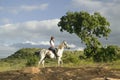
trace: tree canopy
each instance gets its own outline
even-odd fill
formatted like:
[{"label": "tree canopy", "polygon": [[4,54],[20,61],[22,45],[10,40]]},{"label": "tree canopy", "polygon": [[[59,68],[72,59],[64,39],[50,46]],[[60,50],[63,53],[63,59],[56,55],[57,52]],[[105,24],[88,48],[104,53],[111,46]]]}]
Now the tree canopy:
[{"label": "tree canopy", "polygon": [[97,38],[98,36],[98,38],[105,37],[107,38],[109,34],[111,31],[109,27],[110,25],[108,21],[107,22],[106,18],[101,16],[100,13],[95,12],[93,15],[92,13],[92,15],[87,12],[82,11],[80,12],[67,12],[66,15],[62,16],[59,23],[58,24],[59,28],[60,27],[62,28],[59,30],[64,31],[64,30],[70,33],[74,33],[79,37],[81,38],[81,42],[82,41],[88,46],[89,44],[93,45],[98,44],[96,45],[100,45],[100,43]]},{"label": "tree canopy", "polygon": [[60,27],[60,31],[66,31],[72,34],[73,33],[74,33],[81,39],[81,43],[82,41],[86,46],[87,49],[91,49],[93,52],[96,48],[101,47],[102,47],[102,45],[99,40],[99,38],[105,37],[107,40],[107,38],[109,35],[111,31],[110,27],[109,29],[110,24],[105,17],[101,16],[101,14],[97,12],[96,12],[92,14],[87,13],[89,12],[82,11],[80,12],[67,12],[66,15],[65,15],[60,18],[60,22],[58,23],[58,27]]}]

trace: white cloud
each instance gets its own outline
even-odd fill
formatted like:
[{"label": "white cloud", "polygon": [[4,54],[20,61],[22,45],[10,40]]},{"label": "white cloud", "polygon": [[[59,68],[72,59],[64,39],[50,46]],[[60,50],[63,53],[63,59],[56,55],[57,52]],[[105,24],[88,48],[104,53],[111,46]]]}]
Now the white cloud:
[{"label": "white cloud", "polygon": [[[92,12],[98,11],[98,12],[107,14],[108,15],[112,13],[117,13],[118,14],[120,7],[119,3],[120,5],[120,1],[117,0],[107,1],[93,0],[83,0],[85,1],[81,0],[72,0],[71,3],[72,7],[82,10],[84,10]],[[109,11],[110,11],[110,13],[106,13]]]},{"label": "white cloud", "polygon": [[91,10],[89,11],[93,10],[97,10],[99,9],[104,5],[100,2],[102,1],[98,1],[86,0],[82,1],[84,0],[72,0],[72,7],[76,8],[80,8],[84,10]]},{"label": "white cloud", "polygon": [[0,58],[4,58],[9,56],[18,50],[17,48],[6,45],[0,45]]},{"label": "white cloud", "polygon": [[[29,21],[21,23],[12,24],[8,24],[0,26],[0,37],[1,41],[3,41],[7,43],[16,43],[28,41],[35,41],[32,43],[34,44],[38,44],[38,43],[41,44],[46,45],[44,44],[48,45],[50,43],[48,42],[40,42],[43,41],[49,41],[50,37],[50,36],[54,36],[56,39],[56,43],[61,42],[64,40],[69,41],[71,41],[70,37],[71,38],[74,38],[71,40],[74,40],[77,38],[75,37],[76,38],[72,37],[75,36],[65,32],[61,33],[58,26],[57,25],[58,21],[59,23],[59,19],[53,19],[51,20],[35,21]],[[33,43],[35,42],[37,42],[37,43]]]},{"label": "white cloud", "polygon": [[76,45],[73,44],[69,44],[69,47],[72,48],[76,48]]},{"label": "white cloud", "polygon": [[22,11],[27,12],[28,11],[29,13],[29,11],[42,10],[46,10],[48,7],[48,3],[42,3],[44,4],[36,5],[26,5],[14,6],[10,7],[12,6],[6,7],[0,6],[0,11],[4,11],[9,12],[16,14],[20,13],[18,12],[24,12]]},{"label": "white cloud", "polygon": [[84,51],[84,47],[80,47],[75,50],[79,51]]},{"label": "white cloud", "polygon": [[23,5],[19,7],[22,12],[22,10],[27,11],[40,10],[44,10],[47,9],[48,5],[47,3],[43,3],[45,4],[37,5]]},{"label": "white cloud", "polygon": [[36,42],[30,41],[27,41],[23,42],[23,44],[27,44],[36,45],[49,45],[49,41],[42,41]]},{"label": "white cloud", "polygon": [[5,24],[7,24],[11,22],[11,20],[7,18],[1,18],[0,21],[1,22]]},{"label": "white cloud", "polygon": [[40,10],[44,10],[48,8],[48,4],[44,3],[46,4],[41,4],[39,7]]},{"label": "white cloud", "polygon": [[14,39],[19,38],[23,38],[27,39],[34,38],[40,38],[40,36],[54,34],[53,32],[59,31],[58,26],[57,28],[57,24],[59,20],[60,19],[53,19],[51,20],[37,21],[30,21],[22,23],[10,24],[8,24],[0,26],[0,34],[1,38],[4,37],[4,39],[7,38],[11,39],[12,37]]},{"label": "white cloud", "polygon": [[49,41],[42,41],[38,43],[42,44],[40,45],[50,45]]}]

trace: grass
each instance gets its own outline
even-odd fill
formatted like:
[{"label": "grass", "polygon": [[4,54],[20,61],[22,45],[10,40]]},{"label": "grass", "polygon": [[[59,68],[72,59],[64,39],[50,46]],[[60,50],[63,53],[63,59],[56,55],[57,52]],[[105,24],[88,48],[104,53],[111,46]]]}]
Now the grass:
[{"label": "grass", "polygon": [[[107,67],[111,69],[120,69],[120,59],[117,60],[113,62],[101,63],[103,62],[99,63],[93,62],[93,60],[91,59],[84,59],[84,57],[83,52],[77,51],[72,52],[74,51],[65,51],[62,58],[63,62],[62,68],[63,67],[70,67],[74,68],[83,67],[83,68],[88,67]],[[5,59],[0,60],[0,72],[5,71],[14,70],[18,70],[23,68],[26,67],[26,64],[28,60],[28,56],[30,58],[32,58],[35,51],[40,49],[23,49],[16,52],[16,53],[12,55]],[[45,62],[45,67],[56,67],[57,65],[57,60],[53,59],[47,59]],[[33,66],[35,66],[39,65],[37,64],[35,65]],[[39,66],[42,67],[42,65]],[[30,61],[33,59],[29,60]],[[81,55],[81,59],[80,57]],[[38,64],[38,61],[37,62]]]},{"label": "grass", "polygon": [[[112,62],[108,62],[106,63],[102,62],[98,63],[94,62],[93,61],[88,59],[89,60],[79,60],[79,62],[77,63],[63,63],[62,67],[66,67],[75,68],[79,68],[83,67],[81,68],[92,67],[99,67],[113,69],[120,69],[120,60],[119,60]],[[54,61],[51,60],[51,61],[45,63],[45,67],[56,67],[57,65],[57,61],[56,60]],[[42,65],[39,66],[42,67]],[[63,62],[64,62],[64,61],[63,60]]]},{"label": "grass", "polygon": [[22,67],[26,67],[25,66],[26,61],[24,60],[17,60],[11,61],[13,60],[9,61],[0,61],[0,72],[14,70],[18,70],[24,68]]},{"label": "grass", "polygon": [[120,60],[116,60],[118,61],[115,61],[111,63],[110,63],[109,67],[110,65],[111,69],[120,69]]},{"label": "grass", "polygon": [[[96,63],[92,61],[88,60],[80,60],[79,62],[74,64],[75,63],[63,63],[62,67],[70,67],[74,68],[83,67],[83,68],[88,67],[108,67],[110,69],[120,69],[120,60],[114,61],[115,62],[101,63]],[[24,60],[21,61],[16,61],[13,63],[5,62],[1,62],[0,65],[0,72],[14,70],[18,70],[23,68],[27,66],[25,65],[26,61]],[[57,61],[55,60],[51,61],[53,60],[50,61],[46,63],[45,64],[46,67],[56,67],[57,65]],[[42,67],[42,65],[39,66]]]}]

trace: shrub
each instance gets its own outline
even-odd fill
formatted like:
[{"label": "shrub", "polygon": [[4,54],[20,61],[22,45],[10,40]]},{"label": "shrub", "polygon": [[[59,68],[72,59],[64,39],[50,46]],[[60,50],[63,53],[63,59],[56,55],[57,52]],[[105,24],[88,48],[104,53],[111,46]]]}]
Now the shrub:
[{"label": "shrub", "polygon": [[[107,48],[101,47],[103,48],[97,48],[95,51],[97,52],[93,54],[95,55],[90,56],[93,58],[93,61],[98,62],[108,62],[115,61],[117,58],[118,51],[116,46],[110,45],[111,46],[107,46]],[[90,53],[92,54],[91,51]],[[89,52],[89,51],[88,50],[88,52]],[[86,56],[87,56],[87,55],[86,54]]]},{"label": "shrub", "polygon": [[37,62],[38,62],[38,58],[35,56],[31,56],[31,57],[27,59],[26,67],[27,66],[36,66]]},{"label": "shrub", "polygon": [[75,64],[79,62],[80,58],[79,60],[79,56],[74,53],[65,53],[64,57],[63,58],[64,63],[75,63]]}]

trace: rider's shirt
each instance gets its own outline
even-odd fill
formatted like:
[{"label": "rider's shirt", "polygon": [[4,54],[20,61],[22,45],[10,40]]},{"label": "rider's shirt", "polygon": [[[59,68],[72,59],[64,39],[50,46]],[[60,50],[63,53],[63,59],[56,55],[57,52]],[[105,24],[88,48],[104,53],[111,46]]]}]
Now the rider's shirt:
[{"label": "rider's shirt", "polygon": [[52,40],[50,40],[50,45],[53,49],[55,46],[54,41]]}]

